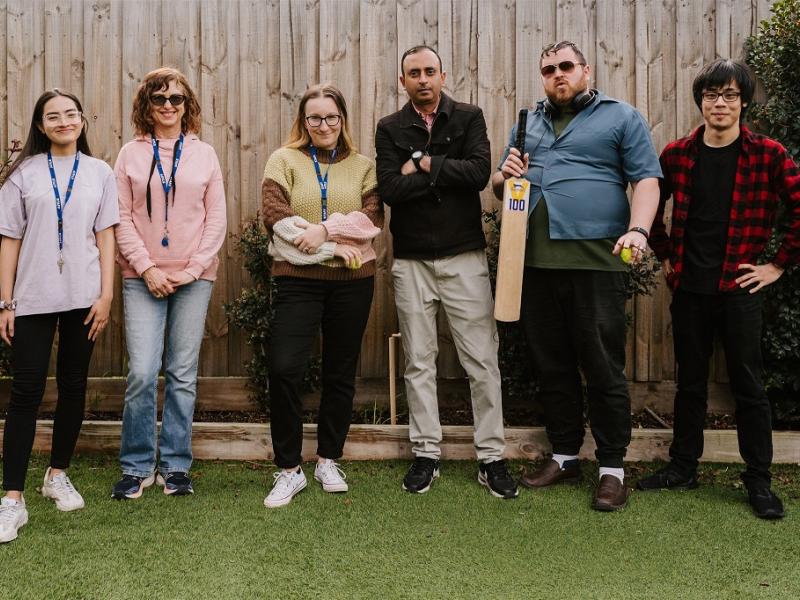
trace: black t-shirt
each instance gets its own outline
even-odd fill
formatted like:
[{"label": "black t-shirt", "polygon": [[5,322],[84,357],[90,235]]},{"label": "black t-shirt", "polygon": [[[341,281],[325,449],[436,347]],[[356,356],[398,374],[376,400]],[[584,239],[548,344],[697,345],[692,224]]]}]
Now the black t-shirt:
[{"label": "black t-shirt", "polygon": [[692,171],[692,197],[689,207],[684,239],[684,268],[681,277],[681,288],[687,291],[704,294],[715,294],[718,290],[725,254],[732,197],[738,161],[741,150],[741,136],[729,145],[719,148],[707,146],[700,138],[698,156]]}]

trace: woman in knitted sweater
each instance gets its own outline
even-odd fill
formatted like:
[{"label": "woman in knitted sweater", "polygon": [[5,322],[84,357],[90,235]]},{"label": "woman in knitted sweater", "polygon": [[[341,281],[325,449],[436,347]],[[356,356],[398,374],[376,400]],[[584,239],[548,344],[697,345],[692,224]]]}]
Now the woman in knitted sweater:
[{"label": "woman in knitted sweater", "polygon": [[374,161],[357,153],[348,129],[346,104],[340,91],[329,83],[309,88],[301,99],[288,142],[269,157],[262,182],[263,218],[272,240],[269,251],[274,258],[272,271],[277,287],[269,369],[271,408],[271,432],[276,465],[281,469],[274,476],[274,485],[264,502],[268,508],[286,505],[307,483],[301,467],[302,427],[301,385],[315,338],[322,329],[322,390],[318,422],[318,459],[314,475],[326,492],[346,492],[345,475],[334,461],[341,457],[351,418],[356,367],[373,295],[376,255],[371,242],[380,232],[383,221],[382,205],[378,196]]}]

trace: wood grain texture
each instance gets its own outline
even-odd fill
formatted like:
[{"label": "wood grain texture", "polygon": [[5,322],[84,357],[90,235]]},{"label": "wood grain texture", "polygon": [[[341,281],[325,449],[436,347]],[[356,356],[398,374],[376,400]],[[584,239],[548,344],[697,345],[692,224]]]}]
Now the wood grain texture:
[{"label": "wood grain texture", "polygon": [[[633,103],[647,118],[658,152],[669,141],[686,134],[702,120],[691,96],[691,80],[704,63],[718,56],[743,57],[743,43],[771,13],[768,0],[150,0],[0,0],[0,47],[6,58],[0,66],[0,153],[11,139],[27,136],[34,100],[48,87],[61,86],[77,93],[83,102],[94,154],[112,164],[122,143],[131,139],[130,111],[133,94],[145,73],[165,63],[181,68],[200,97],[203,116],[202,138],[215,146],[223,168],[228,199],[229,230],[233,232],[260,207],[260,181],[266,159],[287,136],[300,97],[309,85],[331,78],[343,89],[352,113],[351,126],[362,153],[371,157],[376,120],[407,102],[405,92],[398,83],[400,55],[410,46],[427,43],[439,51],[447,74],[446,91],[459,100],[480,104],[487,120],[494,164],[502,152],[518,110],[543,97],[537,59],[543,45],[566,38],[581,46],[592,68],[592,84],[610,95]],[[249,352],[241,332],[229,327],[222,307],[249,284],[233,245],[228,241],[219,255],[223,264],[213,294],[200,361],[202,376],[242,375]],[[628,376],[641,383],[675,380],[668,292],[662,284],[652,298],[638,298],[630,307],[633,325],[629,341]],[[387,372],[386,338],[398,328],[391,287],[391,238],[385,232],[377,243],[378,267],[374,305],[362,348],[359,376],[384,377]],[[122,376],[126,368],[120,283],[117,279],[110,324],[97,345],[91,369],[92,376]],[[445,377],[463,377],[445,318],[440,318],[439,374]],[[722,352],[715,352],[711,379],[723,383],[728,380]],[[487,189],[481,197],[485,208],[498,206]]]}]

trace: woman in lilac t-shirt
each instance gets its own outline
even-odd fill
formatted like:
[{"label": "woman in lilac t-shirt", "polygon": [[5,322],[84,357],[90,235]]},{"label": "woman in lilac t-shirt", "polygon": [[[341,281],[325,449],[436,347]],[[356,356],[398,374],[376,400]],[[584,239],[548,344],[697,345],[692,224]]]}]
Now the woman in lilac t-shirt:
[{"label": "woman in lilac t-shirt", "polygon": [[59,511],[83,509],[84,502],[65,472],[71,459],[83,419],[89,363],[96,338],[108,322],[113,293],[115,241],[112,227],[119,222],[116,187],[113,172],[105,162],[91,157],[86,136],[86,123],[79,100],[71,94],[55,89],[42,94],[35,105],[29,135],[0,192],[0,336],[12,349],[13,380],[3,439],[3,488],[6,492],[0,503],[0,542],[12,541],[29,518],[22,493],[34,438],[37,414],[44,392],[52,343],[57,328],[59,337],[56,372],[58,399],[53,429],[51,457],[41,490],[43,495],[54,500]]},{"label": "woman in lilac t-shirt", "polygon": [[[136,93],[131,117],[137,136],[120,150],[115,166],[120,205],[120,223],[116,230],[123,281],[124,318],[129,361],[120,456],[122,477],[112,488],[113,499],[137,499],[156,479],[168,496],[193,493],[189,472],[192,463],[191,434],[196,393],[197,369],[208,304],[218,267],[217,254],[226,236],[226,208],[221,170],[214,149],[196,136],[200,126],[200,106],[184,74],[166,66],[146,74]],[[157,404],[156,387],[164,353],[165,392],[161,431],[156,435]]]}]

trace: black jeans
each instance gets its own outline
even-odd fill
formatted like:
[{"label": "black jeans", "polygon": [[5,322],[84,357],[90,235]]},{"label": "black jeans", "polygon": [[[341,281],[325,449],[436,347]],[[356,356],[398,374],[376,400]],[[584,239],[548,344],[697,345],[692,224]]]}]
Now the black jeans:
[{"label": "black jeans", "polygon": [[83,422],[88,370],[94,343],[87,338],[91,325],[82,324],[90,310],[86,308],[63,312],[22,316],[15,319],[12,352],[13,377],[10,400],[5,423],[3,445],[3,490],[23,491],[35,434],[37,415],[44,393],[51,350],[56,327],[59,333],[56,374],[58,397],[53,429],[50,466],[59,469],[68,468]]},{"label": "black jeans", "polygon": [[685,472],[694,472],[702,455],[704,444],[703,431],[707,406],[707,383],[715,333],[719,333],[724,347],[731,389],[736,403],[737,431],[740,453],[747,466],[742,478],[747,487],[769,485],[771,478],[769,469],[772,461],[772,433],[770,404],[761,382],[762,366],[761,341],[763,295],[759,293],[701,295],[677,289],[671,304],[675,356],[678,368],[675,407],[674,437],[670,450],[670,455],[674,464]]},{"label": "black jeans", "polygon": [[537,397],[542,403],[545,413],[546,431],[555,453],[577,455],[582,445],[584,436],[582,371],[586,381],[590,427],[597,446],[596,457],[602,467],[621,468],[631,434],[630,398],[624,373],[626,332],[625,303],[625,273],[582,270],[525,268],[523,285],[521,319],[532,356],[532,364],[538,385]]},{"label": "black jeans", "polygon": [[289,468],[300,464],[303,436],[302,425],[301,385],[307,368],[312,345],[322,327],[322,388],[318,421],[318,456],[335,460],[340,457],[351,422],[356,370],[363,335],[369,315],[374,289],[374,277],[348,281],[329,281],[279,276],[276,280],[275,314],[272,329],[269,365],[271,432],[276,466]]}]

